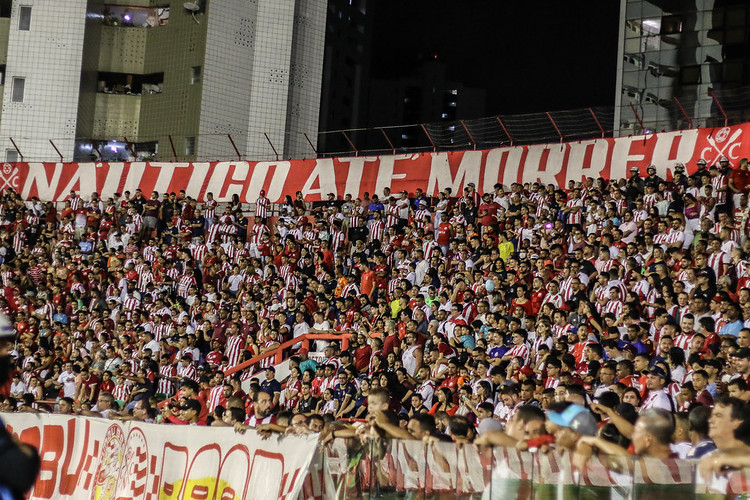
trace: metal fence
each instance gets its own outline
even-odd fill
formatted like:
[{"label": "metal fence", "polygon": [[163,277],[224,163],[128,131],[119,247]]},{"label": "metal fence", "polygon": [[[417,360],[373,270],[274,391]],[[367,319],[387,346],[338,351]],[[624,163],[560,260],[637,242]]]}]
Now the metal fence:
[{"label": "metal fence", "polygon": [[[501,115],[477,119],[325,131],[317,133],[291,132],[276,136],[259,128],[245,130],[236,128],[219,133],[202,134],[192,137],[165,134],[138,138],[114,137],[102,140],[88,138],[0,137],[7,144],[5,160],[38,161],[203,161],[305,159],[321,157],[407,153],[431,151],[446,151],[593,139],[603,137],[735,124],[750,121],[750,86],[669,100],[642,99],[634,95],[617,110],[613,107],[597,107],[516,115]],[[68,151],[72,146],[75,152],[71,155]]]}]

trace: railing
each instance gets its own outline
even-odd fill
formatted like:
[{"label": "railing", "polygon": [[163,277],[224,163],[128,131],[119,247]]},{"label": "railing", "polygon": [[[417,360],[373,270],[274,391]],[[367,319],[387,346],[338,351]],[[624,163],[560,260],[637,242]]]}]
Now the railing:
[{"label": "railing", "polygon": [[705,479],[699,474],[696,460],[664,459],[610,456],[590,458],[585,464],[574,464],[570,454],[552,451],[531,453],[510,448],[478,448],[472,445],[458,446],[451,442],[425,444],[421,441],[376,440],[363,443],[354,438],[346,440],[338,439],[315,456],[311,476],[321,475],[325,480],[322,495],[308,487],[301,497],[306,500],[318,493],[317,498],[387,498],[391,499],[432,498],[455,498],[513,500],[595,499],[647,500],[690,500],[699,498],[740,499],[750,491],[750,469],[729,471],[725,477]]},{"label": "railing", "polygon": [[[235,373],[251,367],[269,358],[273,358],[273,365],[278,365],[287,359],[284,356],[295,344],[301,344],[301,348],[309,349],[311,341],[320,340],[333,340],[340,341],[340,347],[342,351],[348,349],[351,337],[357,333],[333,332],[326,334],[304,334],[282,343],[280,346],[273,350],[256,356],[225,371],[225,376],[230,376]],[[381,333],[369,333],[370,336],[378,337]],[[257,370],[262,372],[262,369]]]},{"label": "railing", "polygon": [[[167,134],[133,137],[111,137],[105,140],[86,138],[4,137],[0,138],[20,161],[254,161],[275,161],[279,160],[457,150],[581,140],[612,136],[616,133],[636,135],[660,131],[731,125],[750,121],[750,86],[735,89],[714,91],[709,94],[655,101],[624,95],[621,110],[606,106],[518,115],[501,115],[477,119],[324,131],[315,133],[302,131],[273,134],[259,127],[246,129],[232,128],[220,133],[185,136]],[[75,154],[70,153],[75,142]],[[617,113],[619,123],[614,122]]]}]

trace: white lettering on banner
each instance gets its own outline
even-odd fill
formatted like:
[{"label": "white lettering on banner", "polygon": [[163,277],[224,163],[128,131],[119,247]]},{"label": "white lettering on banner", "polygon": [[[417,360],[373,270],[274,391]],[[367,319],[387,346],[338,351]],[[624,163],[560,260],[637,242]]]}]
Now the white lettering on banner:
[{"label": "white lettering on banner", "polygon": [[212,163],[204,162],[192,163],[192,172],[186,190],[186,196],[189,196],[195,199],[203,199],[201,190],[210,169]]},{"label": "white lettering on banner", "polygon": [[[134,162],[129,164],[128,173],[121,193],[130,192],[133,197],[135,194],[135,190],[139,189],[140,185],[144,178],[144,174],[146,167],[146,162]],[[150,193],[143,193],[147,198],[150,197]]]},{"label": "white lettering on banner", "polygon": [[657,168],[657,174],[661,176],[666,176],[668,171],[673,173],[674,163],[689,163],[694,153],[698,137],[697,130],[688,130],[683,132],[675,132],[656,134],[656,144],[652,156],[651,161]]},{"label": "white lettering on banner", "polygon": [[[333,159],[318,159],[313,170],[309,175],[301,191],[304,197],[315,194],[319,195],[321,199],[326,199],[327,193],[332,193],[336,196],[338,196],[336,185],[336,179]],[[316,189],[312,188],[317,181],[319,187]]]},{"label": "white lettering on banner", "polygon": [[[509,148],[499,148],[490,150],[486,156],[484,174],[484,178],[482,187],[484,192],[493,192],[495,183],[508,185],[517,182],[518,174],[524,151],[524,147],[511,147]],[[501,170],[503,174],[502,179],[500,175]]]},{"label": "white lettering on banner", "polygon": [[461,158],[455,177],[451,174],[451,167],[449,159],[450,153],[431,153],[430,175],[427,186],[426,194],[429,196],[435,196],[446,188],[450,187],[454,196],[462,196],[462,188],[471,182],[478,186],[483,154],[483,151],[465,151]]},{"label": "white lettering on banner", "polygon": [[[644,141],[642,138],[634,137],[622,137],[614,139],[614,143],[610,166],[609,178],[622,178],[627,177],[630,163],[639,163],[644,162],[645,158],[644,154],[639,154],[631,152],[633,144]],[[645,174],[645,167],[641,169]]]},{"label": "white lettering on banner", "polygon": [[281,199],[284,195],[284,188],[291,166],[291,161],[280,161],[278,162],[259,162],[254,166],[252,176],[246,194],[246,201],[254,203],[260,195],[260,192],[265,184],[269,170],[272,166],[274,170],[269,187],[265,196],[272,200]]},{"label": "white lettering on banner", "polygon": [[420,158],[420,154],[401,154],[399,155],[380,156],[379,160],[378,175],[374,192],[380,196],[384,188],[391,188],[393,179],[399,181],[406,178],[406,174],[404,173],[394,174],[395,166],[395,162],[403,160],[410,160],[414,161]]},{"label": "white lettering on banner", "polygon": [[96,178],[95,163],[79,163],[72,176],[64,187],[60,191],[62,197],[64,193],[68,193],[73,190],[89,195],[93,192],[97,191],[96,186]]},{"label": "white lettering on banner", "polygon": [[564,144],[557,144],[559,145],[529,146],[524,165],[521,183],[532,182],[541,182],[544,184],[558,184],[556,177],[562,171],[565,161],[566,148]]},{"label": "white lettering on banner", "polygon": [[55,163],[52,178],[48,180],[47,170],[44,163],[29,163],[27,176],[21,195],[24,199],[29,199],[32,187],[36,186],[38,195],[41,200],[55,200],[57,188],[63,169],[63,163]]},{"label": "white lettering on banner", "polygon": [[315,436],[274,438],[263,440],[252,430],[239,437],[231,428],[223,428],[146,424],[131,422],[118,423],[103,419],[74,417],[59,415],[4,414],[3,418],[12,433],[39,449],[42,460],[40,475],[30,494],[30,499],[111,500],[117,499],[148,500],[185,500],[265,498],[296,500],[317,447]]},{"label": "white lettering on banner", "polygon": [[225,202],[231,200],[231,194],[227,197],[223,192],[229,170],[231,166],[244,163],[247,168],[247,162],[220,162],[215,165],[207,187],[207,192],[213,192],[215,199],[219,202]]},{"label": "white lettering on banner", "polygon": [[[570,143],[567,167],[567,180],[580,180],[584,177],[588,177],[599,178],[607,163],[607,155],[609,151],[609,142],[598,140],[591,140],[577,143]],[[590,155],[587,162],[587,155]]]},{"label": "white lettering on banner", "polygon": [[688,173],[695,172],[697,159],[704,158],[711,164],[726,155],[735,167],[739,158],[750,156],[749,123],[730,127],[651,134],[647,136],[608,138],[558,144],[504,147],[487,150],[389,155],[376,157],[353,157],[271,162],[215,162],[177,163],[166,162],[98,163],[5,163],[0,171],[0,192],[15,188],[25,200],[34,195],[45,201],[62,201],[73,188],[86,198],[99,186],[101,197],[108,198],[117,191],[134,193],[140,187],[148,198],[153,189],[161,193],[185,187],[187,195],[203,203],[207,191],[213,192],[216,200],[226,202],[236,193],[242,202],[253,203],[264,186],[270,202],[279,202],[300,190],[308,201],[325,200],[329,192],[341,199],[346,194],[358,196],[365,191],[380,194],[386,186],[396,192],[404,190],[413,193],[419,187],[432,196],[449,187],[458,196],[466,184],[473,182],[484,192],[491,192],[496,182],[508,186],[517,182],[540,182],[564,188],[568,181],[581,181],[583,177],[623,178],[628,176],[630,167],[637,166],[644,175],[648,164],[655,164],[660,175],[667,179],[675,162],[685,163]]},{"label": "white lettering on banner", "polygon": [[247,162],[233,162],[229,164],[234,166],[229,183],[225,182],[226,190],[225,194],[217,199],[220,201],[231,201],[235,193],[239,198],[243,193],[244,187],[244,183],[248,176],[249,172],[249,166]]},{"label": "white lettering on banner", "polygon": [[344,193],[345,194],[351,194],[355,199],[359,197],[361,188],[362,176],[366,162],[378,162],[378,157],[348,157],[338,159],[340,163],[349,163],[347,178]]},{"label": "white lettering on banner", "polygon": [[120,182],[122,178],[122,173],[124,169],[124,163],[113,162],[108,164],[97,163],[97,168],[100,169],[107,168],[107,173],[104,184],[101,189],[100,199],[105,199],[113,196],[119,189]]},{"label": "white lettering on banner", "polygon": [[[170,186],[174,176],[175,169],[180,168],[190,168],[190,163],[157,162],[156,162],[152,162],[149,166],[159,168],[159,174],[152,190],[160,194],[170,191]],[[145,198],[150,198],[150,193],[144,193]]]}]

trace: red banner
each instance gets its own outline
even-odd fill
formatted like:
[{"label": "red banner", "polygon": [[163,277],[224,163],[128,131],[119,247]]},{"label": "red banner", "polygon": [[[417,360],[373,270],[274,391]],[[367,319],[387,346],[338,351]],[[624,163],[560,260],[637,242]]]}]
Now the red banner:
[{"label": "red banner", "polygon": [[731,127],[682,131],[554,144],[495,148],[490,150],[349,157],[267,162],[184,162],[76,163],[5,163],[0,170],[0,189],[15,188],[26,200],[35,196],[43,200],[63,201],[73,189],[86,198],[96,191],[105,199],[117,192],[134,194],[135,189],[141,189],[148,198],[153,190],[160,193],[184,190],[188,196],[203,202],[206,193],[210,191],[219,202],[229,201],[236,193],[242,202],[254,203],[262,189],[273,203],[283,201],[284,196],[301,191],[306,199],[311,201],[326,199],[326,194],[362,196],[365,192],[381,194],[386,186],[396,193],[405,190],[412,193],[419,187],[430,197],[449,186],[455,195],[472,181],[480,192],[492,191],[494,184],[537,182],[563,187],[570,181],[580,181],[583,177],[625,178],[630,168],[637,165],[643,173],[649,164],[655,164],[659,175],[668,178],[675,162],[685,163],[688,173],[696,170],[696,160],[703,158],[711,165],[724,155],[735,166],[740,158],[750,156],[750,123]]}]

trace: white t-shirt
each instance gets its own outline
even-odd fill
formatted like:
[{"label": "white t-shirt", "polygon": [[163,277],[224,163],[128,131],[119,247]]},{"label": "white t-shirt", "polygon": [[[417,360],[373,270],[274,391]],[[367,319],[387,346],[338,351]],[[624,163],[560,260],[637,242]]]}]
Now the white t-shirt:
[{"label": "white t-shirt", "polygon": [[[320,331],[330,331],[331,327],[329,321],[325,320],[320,323],[314,323],[312,329]],[[319,352],[323,352],[330,342],[323,340],[315,340],[315,350]]]},{"label": "white t-shirt", "polygon": [[69,397],[74,398],[76,393],[75,374],[71,372],[66,371],[61,373],[58,377],[57,382],[63,384],[63,393],[64,397]]}]

